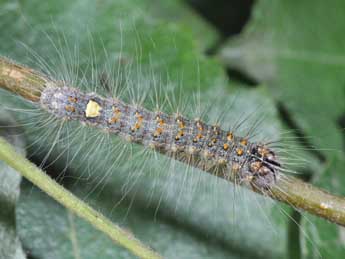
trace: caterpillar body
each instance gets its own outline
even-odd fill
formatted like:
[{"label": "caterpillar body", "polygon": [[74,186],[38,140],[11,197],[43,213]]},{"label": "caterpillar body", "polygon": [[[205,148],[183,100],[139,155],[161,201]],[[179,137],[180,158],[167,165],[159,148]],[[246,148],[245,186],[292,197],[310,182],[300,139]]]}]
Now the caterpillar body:
[{"label": "caterpillar body", "polygon": [[269,188],[275,181],[278,176],[280,164],[274,152],[263,144],[251,142],[246,138],[235,136],[233,132],[221,129],[219,125],[209,125],[199,119],[191,120],[179,114],[169,115],[160,111],[153,112],[139,106],[127,104],[116,98],[105,98],[93,93],[85,93],[76,88],[49,86],[41,94],[40,103],[43,109],[61,119],[75,120],[117,135],[131,142],[140,144],[176,159],[187,163],[202,170],[212,172],[220,177],[241,183],[248,183],[255,189],[264,190]]}]

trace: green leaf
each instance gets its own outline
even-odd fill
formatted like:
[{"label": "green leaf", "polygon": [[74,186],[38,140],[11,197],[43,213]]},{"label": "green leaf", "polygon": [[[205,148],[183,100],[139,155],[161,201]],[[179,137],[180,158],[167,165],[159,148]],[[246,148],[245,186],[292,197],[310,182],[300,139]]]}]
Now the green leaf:
[{"label": "green leaf", "polygon": [[153,16],[160,19],[169,21],[178,24],[182,27],[187,27],[191,32],[193,36],[196,40],[196,44],[202,48],[202,50],[206,50],[216,44],[220,37],[213,27],[199,16],[197,15],[195,11],[186,4],[185,1],[179,0],[167,0],[162,4],[153,5],[151,1],[147,1],[147,6],[153,14]]},{"label": "green leaf", "polygon": [[134,256],[124,249],[116,245],[107,237],[102,233],[96,230],[88,223],[73,214],[68,210],[57,203],[48,196],[26,181],[22,185],[22,193],[19,205],[17,211],[18,231],[23,243],[25,244],[31,256],[35,257],[52,258],[106,258],[130,258]]},{"label": "green leaf", "polygon": [[[20,184],[21,178],[19,174],[14,170],[1,161],[0,162],[0,258],[5,258],[22,259],[26,258],[22,249],[21,243],[17,235],[17,230],[15,218],[17,214],[15,210],[20,191]],[[0,126],[1,124],[0,135],[2,136],[12,143],[16,148],[18,152],[25,153],[23,147],[24,146],[23,139],[18,135],[18,131],[13,128],[15,124],[6,113],[2,113],[0,120]],[[1,128],[6,125],[7,126],[11,125],[12,127]]]},{"label": "green leaf", "polygon": [[345,78],[344,69],[345,65],[343,54],[345,40],[342,34],[345,23],[345,19],[341,12],[345,7],[345,2],[341,0],[333,0],[326,3],[321,0],[311,2],[306,0],[296,2],[287,0],[277,1],[260,0],[256,4],[250,21],[246,26],[244,32],[238,37],[229,40],[220,51],[219,56],[229,66],[240,70],[259,81],[267,83],[279,102],[285,107],[291,117],[307,136],[312,145],[321,150],[324,156],[331,155],[329,149],[342,149],[341,131],[339,130],[338,121],[345,110]]}]

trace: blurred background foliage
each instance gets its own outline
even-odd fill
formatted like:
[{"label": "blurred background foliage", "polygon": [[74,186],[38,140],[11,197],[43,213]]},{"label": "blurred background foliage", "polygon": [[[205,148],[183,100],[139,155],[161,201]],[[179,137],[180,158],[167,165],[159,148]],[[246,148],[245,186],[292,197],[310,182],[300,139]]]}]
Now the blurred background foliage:
[{"label": "blurred background foliage", "polygon": [[[297,140],[287,151],[308,161],[295,167],[307,180],[334,193],[345,195],[344,158],[345,94],[345,39],[343,35],[345,2],[341,0],[302,0],[298,1],[240,0],[225,1],[189,0],[141,0],[11,1],[0,0],[0,53],[21,63],[37,67],[28,53],[18,42],[23,43],[56,66],[57,77],[64,72],[60,58],[51,41],[59,47],[64,38],[78,42],[78,51],[83,54],[90,52],[90,34],[95,65],[103,66],[105,47],[109,59],[117,61],[119,57],[139,64],[144,74],[153,71],[168,89],[169,85],[182,86],[184,96],[190,96],[200,89],[202,99],[211,103],[210,116],[224,111],[226,115],[225,129],[238,117],[253,113],[257,117],[266,115],[259,132],[262,138],[273,139],[286,131]],[[111,218],[130,230],[141,240],[167,258],[319,258],[343,258],[345,251],[345,233],[343,228],[275,203],[199,171],[194,170],[186,182],[183,166],[178,167],[174,173],[160,171],[165,160],[156,161],[144,171],[128,166],[111,167],[115,155],[104,154],[110,150],[100,147],[108,144],[95,142],[81,150],[71,145],[71,155],[76,149],[81,155],[69,165],[64,178],[59,179],[62,184]],[[130,254],[115,245],[106,237],[56,203],[25,180],[19,187],[19,178],[3,165],[0,180],[0,258],[132,258]],[[27,142],[27,155],[39,165],[54,139],[54,134],[43,143],[37,130],[32,131],[32,125],[23,125],[25,134],[19,134],[15,143]],[[29,107],[1,90],[0,101],[3,107]],[[70,160],[69,154],[65,154],[47,172],[56,177]],[[56,147],[50,158],[53,162],[66,147]],[[90,60],[81,58],[76,69],[86,69]],[[9,117],[3,108],[2,124],[9,124]],[[26,115],[11,112],[11,122]],[[236,98],[228,112],[223,108]],[[91,150],[94,154],[85,162],[85,157]],[[71,62],[73,58],[65,54],[65,62]],[[253,120],[248,119],[244,122],[249,128]],[[139,77],[138,81],[147,79]]]}]

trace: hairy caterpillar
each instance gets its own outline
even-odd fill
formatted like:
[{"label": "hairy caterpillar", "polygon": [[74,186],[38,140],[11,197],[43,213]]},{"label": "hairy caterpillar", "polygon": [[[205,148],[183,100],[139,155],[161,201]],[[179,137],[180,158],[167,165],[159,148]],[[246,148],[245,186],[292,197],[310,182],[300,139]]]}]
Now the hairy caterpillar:
[{"label": "hairy caterpillar", "polygon": [[62,87],[49,87],[42,92],[40,101],[41,105],[45,110],[59,118],[63,119],[76,120],[119,135],[130,142],[139,143],[147,147],[157,150],[162,153],[207,171],[213,167],[225,167],[218,172],[222,178],[237,178],[233,181],[240,183],[247,181],[256,188],[264,189],[273,184],[278,173],[277,167],[281,167],[274,153],[263,145],[249,142],[246,138],[234,136],[233,132],[226,132],[216,125],[211,126],[206,124],[199,119],[192,121],[180,115],[170,116],[161,112],[151,112],[143,108],[125,104],[120,100],[103,98],[94,94],[85,94],[74,88]]}]

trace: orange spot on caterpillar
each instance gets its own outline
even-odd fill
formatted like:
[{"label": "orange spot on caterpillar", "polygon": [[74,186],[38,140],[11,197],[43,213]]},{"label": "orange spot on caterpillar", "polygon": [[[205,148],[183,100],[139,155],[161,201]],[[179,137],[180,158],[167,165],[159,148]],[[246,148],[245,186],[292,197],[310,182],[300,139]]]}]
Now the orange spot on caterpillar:
[{"label": "orange spot on caterpillar", "polygon": [[121,111],[120,109],[116,107],[112,107],[113,113],[114,111],[114,116],[108,120],[108,123],[113,124],[117,122],[118,122],[119,118],[120,120],[121,115]]},{"label": "orange spot on caterpillar", "polygon": [[225,150],[228,150],[229,148],[229,144],[225,143],[223,146],[224,151]]},{"label": "orange spot on caterpillar", "polygon": [[241,144],[245,146],[248,144],[248,140],[244,138],[244,139],[241,140],[240,143]]},{"label": "orange spot on caterpillar", "polygon": [[141,122],[143,120],[143,116],[138,112],[136,110],[135,115],[139,122]]},{"label": "orange spot on caterpillar", "polygon": [[162,134],[163,133],[163,129],[161,128],[157,128],[153,134],[153,135],[155,138]]},{"label": "orange spot on caterpillar", "polygon": [[113,112],[117,114],[121,114],[121,110],[117,107],[112,107]]},{"label": "orange spot on caterpillar", "polygon": [[181,119],[177,118],[176,121],[177,122],[180,129],[181,129],[185,128],[185,124]]},{"label": "orange spot on caterpillar", "polygon": [[236,152],[238,156],[242,156],[244,152],[243,149],[239,148],[236,150]]},{"label": "orange spot on caterpillar", "polygon": [[75,97],[69,96],[68,99],[70,102],[76,103],[78,99]]},{"label": "orange spot on caterpillar", "polygon": [[181,130],[180,130],[175,137],[175,140],[179,140],[183,135],[184,137],[184,132]]},{"label": "orange spot on caterpillar", "polygon": [[117,122],[118,120],[118,118],[117,117],[113,117],[107,121],[109,122],[107,123],[113,124]]},{"label": "orange spot on caterpillar", "polygon": [[227,135],[227,139],[228,141],[232,141],[234,138],[234,136],[232,132],[228,132]]},{"label": "orange spot on caterpillar", "polygon": [[159,122],[159,126],[163,126],[165,123],[166,122],[162,119],[160,119]]},{"label": "orange spot on caterpillar", "polygon": [[71,112],[75,112],[75,107],[73,106],[67,105],[66,107],[65,105],[65,110]]},{"label": "orange spot on caterpillar", "polygon": [[193,140],[194,143],[195,141],[195,143],[202,138],[203,138],[203,135],[200,133],[198,133]]}]

